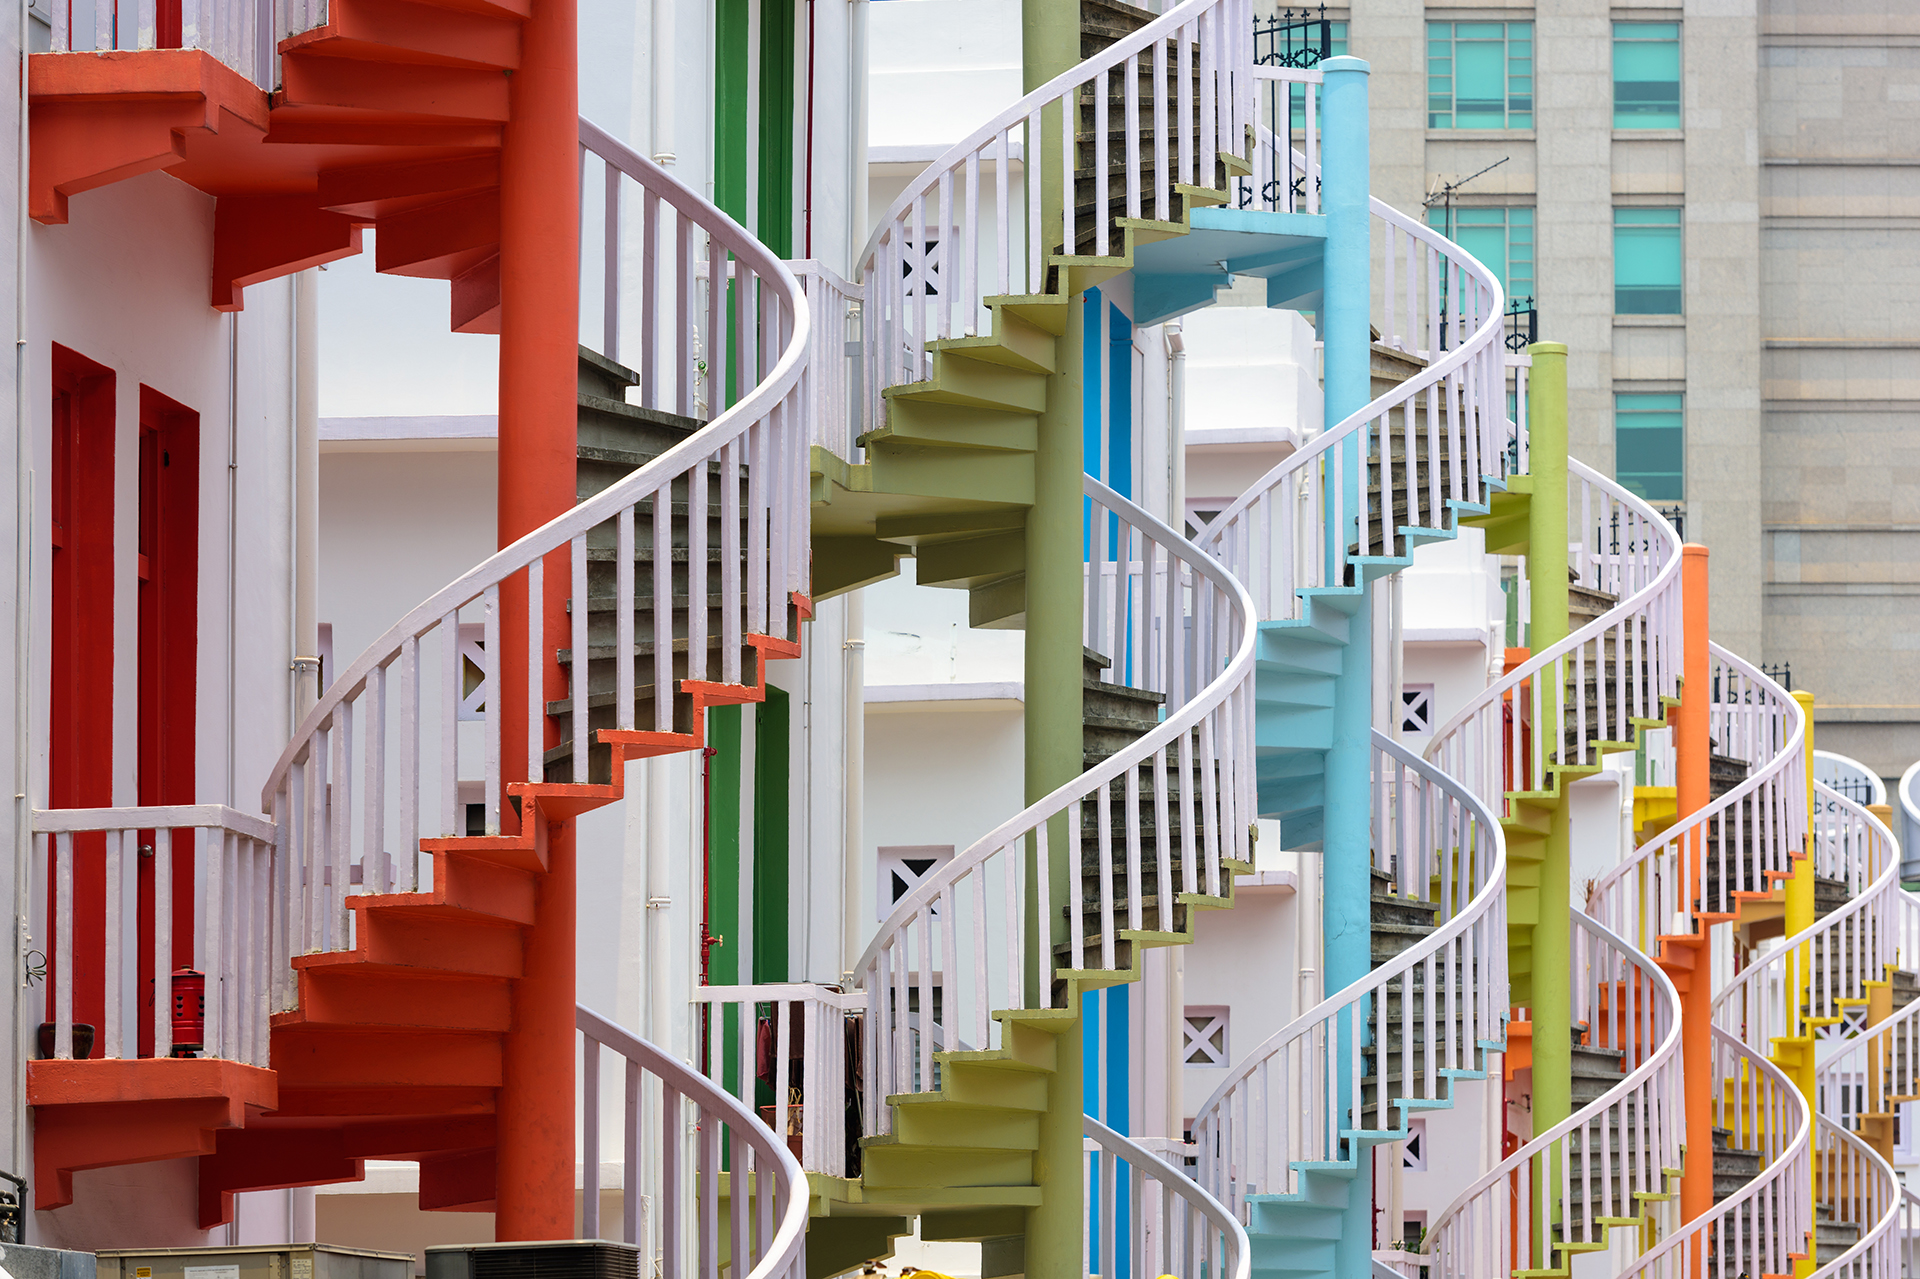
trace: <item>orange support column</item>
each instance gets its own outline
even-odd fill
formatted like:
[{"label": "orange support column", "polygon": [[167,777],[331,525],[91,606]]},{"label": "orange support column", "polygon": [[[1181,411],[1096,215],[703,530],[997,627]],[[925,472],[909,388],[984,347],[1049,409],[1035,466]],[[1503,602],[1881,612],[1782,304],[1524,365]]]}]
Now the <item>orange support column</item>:
[{"label": "orange support column", "polygon": [[[579,188],[576,0],[533,0],[531,17],[523,26],[520,64],[509,79],[509,115],[501,151],[498,532],[503,546],[568,510],[575,502]],[[539,887],[534,924],[527,934],[523,976],[515,985],[498,1105],[496,1235],[502,1241],[572,1237],[574,1230],[574,931],[575,915],[572,823],[555,823],[547,838],[550,869]],[[504,777],[541,781],[541,760],[527,758],[527,603],[523,577],[503,591],[502,731]],[[566,634],[567,554],[548,559],[542,608],[546,651],[532,663],[550,700],[565,691],[552,651]],[[528,802],[531,822],[546,822]]]},{"label": "orange support column", "polygon": [[[1683,621],[1686,640],[1681,703],[1673,719],[1676,755],[1676,820],[1683,820],[1710,803],[1710,683],[1708,650],[1708,550],[1704,545],[1688,544],[1682,548]],[[1681,1220],[1691,1222],[1713,1206],[1713,1090],[1716,1085],[1712,1074],[1710,948],[1711,924],[1700,923],[1701,938],[1694,951],[1694,966],[1681,993],[1687,1153],[1681,1187]],[[1699,831],[1689,838],[1687,875],[1692,899],[1697,900],[1703,885],[1703,849]]]}]

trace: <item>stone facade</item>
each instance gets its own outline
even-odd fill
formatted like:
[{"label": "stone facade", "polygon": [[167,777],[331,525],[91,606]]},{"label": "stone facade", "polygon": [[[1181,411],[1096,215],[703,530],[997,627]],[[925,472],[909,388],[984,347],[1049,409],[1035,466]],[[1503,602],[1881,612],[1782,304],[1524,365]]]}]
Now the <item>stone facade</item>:
[{"label": "stone facade", "polygon": [[[1791,668],[1795,685],[1815,692],[1817,744],[1859,758],[1890,779],[1920,755],[1920,6],[1905,0],[1540,0],[1488,6],[1453,0],[1357,0],[1327,16],[1349,22],[1349,51],[1371,62],[1375,193],[1401,209],[1505,156],[1505,163],[1460,190],[1455,205],[1534,206],[1540,337],[1569,344],[1570,441],[1575,455],[1603,468],[1613,466],[1613,395],[1624,390],[1685,394],[1687,537],[1711,547],[1713,628],[1722,645]],[[1534,22],[1535,128],[1496,131],[1427,128],[1426,20]],[[1615,316],[1613,294],[1613,208],[1682,207],[1683,316]],[[1679,22],[1681,38],[1681,129],[1613,128],[1612,21]]]}]

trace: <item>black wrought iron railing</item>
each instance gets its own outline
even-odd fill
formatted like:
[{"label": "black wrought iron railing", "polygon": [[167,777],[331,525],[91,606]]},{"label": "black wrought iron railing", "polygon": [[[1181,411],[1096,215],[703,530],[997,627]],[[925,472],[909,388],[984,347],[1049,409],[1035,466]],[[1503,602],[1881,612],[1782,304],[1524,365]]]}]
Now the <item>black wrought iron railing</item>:
[{"label": "black wrought iron railing", "polygon": [[1660,516],[1668,521],[1674,528],[1677,536],[1684,541],[1685,537],[1685,512],[1684,507],[1677,505],[1656,505],[1654,509]]},{"label": "black wrought iron railing", "polygon": [[1506,336],[1507,349],[1511,352],[1520,352],[1538,341],[1538,313],[1534,298],[1509,298],[1506,314],[1507,329]]},{"label": "black wrought iron railing", "polygon": [[1793,683],[1790,663],[1784,662],[1777,664],[1769,664],[1763,663],[1760,668],[1763,674],[1772,679],[1783,687],[1791,691],[1793,687]]},{"label": "black wrought iron railing", "polygon": [[1332,27],[1323,4],[1316,18],[1306,7],[1297,12],[1287,9],[1266,20],[1257,16],[1253,20],[1254,52],[1256,64],[1309,70],[1331,55]]}]

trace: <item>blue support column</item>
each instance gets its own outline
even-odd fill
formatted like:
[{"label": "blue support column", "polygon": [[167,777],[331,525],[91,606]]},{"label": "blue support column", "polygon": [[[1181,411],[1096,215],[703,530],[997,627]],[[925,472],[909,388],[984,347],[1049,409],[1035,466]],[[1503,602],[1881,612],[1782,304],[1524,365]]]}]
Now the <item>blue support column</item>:
[{"label": "blue support column", "polygon": [[[1370,401],[1371,261],[1369,217],[1368,63],[1345,55],[1321,63],[1324,76],[1321,195],[1327,226],[1323,313],[1325,425],[1330,429]],[[1364,574],[1355,573],[1361,587],[1335,687],[1332,738],[1326,762],[1323,916],[1325,990],[1330,994],[1363,979],[1371,969],[1370,908],[1370,756],[1372,720],[1371,615]],[[1371,1258],[1371,1171],[1368,1150],[1354,1150],[1361,1162],[1350,1190],[1334,1271],[1342,1279],[1367,1279]],[[1365,443],[1356,438],[1343,446],[1346,485],[1365,502]],[[1350,520],[1329,531],[1329,545],[1348,545],[1356,534]],[[1348,1059],[1358,1048],[1349,1030],[1341,1035],[1339,1053]],[[1341,1096],[1343,1116],[1356,1099]],[[1350,1073],[1342,1068],[1343,1093]]]}]

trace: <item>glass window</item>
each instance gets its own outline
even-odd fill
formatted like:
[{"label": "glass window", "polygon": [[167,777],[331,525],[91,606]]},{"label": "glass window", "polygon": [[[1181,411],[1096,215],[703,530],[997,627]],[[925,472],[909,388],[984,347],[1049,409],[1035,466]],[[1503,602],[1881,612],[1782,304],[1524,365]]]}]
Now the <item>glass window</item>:
[{"label": "glass window", "polygon": [[1534,297],[1535,209],[1531,207],[1454,206],[1450,211],[1443,205],[1429,206],[1427,217],[1429,225],[1463,247],[1467,252],[1494,271],[1510,301]]},{"label": "glass window", "polygon": [[1617,22],[1613,24],[1613,71],[1614,127],[1622,129],[1677,129],[1681,127],[1679,26],[1675,23]]},{"label": "glass window", "polygon": [[1533,127],[1533,24],[1529,22],[1428,22],[1429,127],[1439,129],[1516,129]]},{"label": "glass window", "polygon": [[1616,208],[1614,212],[1615,313],[1625,315],[1677,315],[1682,313],[1682,271],[1681,210],[1677,208]]},{"label": "glass window", "polygon": [[1617,393],[1616,399],[1616,477],[1622,485],[1648,501],[1673,502],[1685,500],[1684,469],[1684,435],[1682,397],[1679,393]]}]

